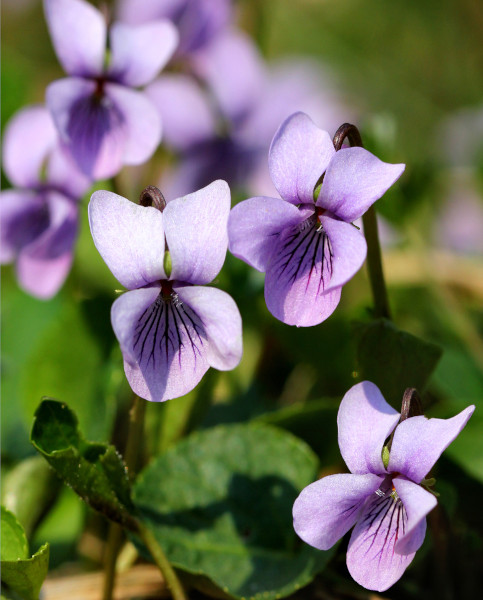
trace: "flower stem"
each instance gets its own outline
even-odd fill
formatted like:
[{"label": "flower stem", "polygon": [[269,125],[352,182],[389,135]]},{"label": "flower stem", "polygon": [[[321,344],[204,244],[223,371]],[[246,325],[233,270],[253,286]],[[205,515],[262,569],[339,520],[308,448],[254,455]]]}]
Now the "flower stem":
[{"label": "flower stem", "polygon": [[[139,451],[143,436],[146,401],[135,395],[129,415],[129,423],[126,447],[124,451],[124,461],[126,465],[130,479],[134,478],[140,455]],[[116,523],[110,523],[105,553],[103,596],[103,600],[111,600],[112,598],[115,581],[115,573],[117,558],[123,537],[122,528]]]},{"label": "flower stem", "polygon": [[182,585],[175,571],[169,562],[167,558],[153,533],[142,523],[138,521],[138,534],[146,546],[164,577],[165,581],[171,592],[174,600],[188,600]]},{"label": "flower stem", "polygon": [[[374,317],[391,319],[388,297],[383,271],[381,251],[378,232],[376,214],[373,206],[362,216],[364,233],[367,245],[367,262],[369,278],[374,302]],[[347,138],[351,146],[356,146],[363,147],[362,139],[359,131],[355,125],[345,123],[339,127],[333,139],[334,148],[337,152],[341,149],[345,139]]]}]

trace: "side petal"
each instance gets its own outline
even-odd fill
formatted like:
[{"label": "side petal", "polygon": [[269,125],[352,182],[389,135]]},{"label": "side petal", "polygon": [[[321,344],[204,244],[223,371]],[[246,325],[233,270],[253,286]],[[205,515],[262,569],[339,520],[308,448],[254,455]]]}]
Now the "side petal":
[{"label": "side petal", "polygon": [[304,541],[312,546],[321,550],[329,550],[356,522],[367,498],[379,488],[383,478],[372,474],[361,475],[339,474],[325,477],[309,485],[303,490],[295,501],[293,508],[294,528],[298,536]]},{"label": "side petal", "polygon": [[277,198],[261,197],[255,197],[239,203],[231,210],[228,223],[229,250],[236,256],[263,273],[266,269],[278,235],[285,229],[297,225],[306,218],[305,213],[289,203]]},{"label": "side petal", "polygon": [[18,256],[16,268],[19,284],[29,293],[42,299],[47,299],[55,295],[62,285],[70,270],[73,256],[73,247],[77,236],[78,226],[78,210],[76,205],[69,199],[55,192],[49,192],[46,198],[49,215],[49,226],[32,243],[24,247]]},{"label": "side petal", "polygon": [[354,147],[352,148],[344,148],[334,154],[328,166],[316,204],[348,222],[352,222],[362,216],[373,203],[384,195],[387,190],[399,179],[405,168],[405,164],[393,164],[385,163],[363,148]]},{"label": "side petal", "polygon": [[230,189],[225,181],[219,180],[196,192],[169,202],[163,213],[166,239],[172,261],[172,271],[170,279],[195,284],[205,284],[211,282],[219,272],[224,262],[228,243],[227,224],[230,207]]},{"label": "side petal", "polygon": [[192,78],[182,74],[168,74],[161,77],[152,83],[145,89],[145,93],[149,97],[160,113],[163,124],[163,141],[178,151],[185,151],[204,141],[215,137],[215,129],[216,125],[214,115],[207,94],[194,82]]},{"label": "side petal", "polygon": [[49,185],[61,190],[74,200],[80,200],[92,184],[91,180],[79,170],[72,157],[65,147],[57,145],[50,154],[47,166],[47,179]]},{"label": "side petal", "polygon": [[92,196],[88,207],[89,221],[94,244],[114,276],[128,289],[143,287],[155,281],[166,278],[163,267],[165,244],[163,225],[163,213],[152,207],[142,207],[109,191],[97,191]]},{"label": "side petal", "polygon": [[110,29],[110,45],[112,54],[108,72],[112,79],[129,86],[136,87],[145,85],[153,79],[166,64],[173,54],[178,42],[178,32],[172,23],[166,20],[159,20],[136,26],[115,22]]},{"label": "side petal", "polygon": [[21,190],[5,190],[0,193],[0,263],[5,264],[13,261],[22,248],[26,246],[39,237],[49,226],[49,212],[45,201],[38,193]]},{"label": "side petal", "polygon": [[198,74],[206,81],[213,92],[225,117],[232,123],[238,123],[250,111],[259,98],[264,79],[264,74],[261,59],[253,42],[247,35],[235,30],[229,30],[219,35],[196,56],[195,67]]},{"label": "side petal", "polygon": [[318,180],[325,171],[335,151],[329,134],[316,126],[309,116],[301,112],[297,112],[284,121],[275,134],[269,152],[269,169],[272,180],[282,198],[294,204],[314,204],[314,190]]},{"label": "side petal", "polygon": [[102,73],[106,48],[106,23],[102,14],[90,4],[82,0],[44,0],[44,6],[47,23],[57,57],[68,74],[79,76],[96,76]]},{"label": "side petal", "polygon": [[408,518],[403,503],[389,493],[384,494],[380,492],[374,494],[366,504],[364,510],[352,532],[347,553],[347,567],[354,580],[367,589],[381,592],[386,590],[398,581],[414,557],[415,553],[401,554],[395,552],[395,545],[407,527]]},{"label": "side petal", "polygon": [[418,484],[428,473],[445,449],[450,445],[463,429],[476,408],[472,405],[468,407],[451,419],[440,419],[434,418],[428,419],[423,416],[411,417],[402,422],[396,429],[391,447],[388,471],[398,472]]},{"label": "side petal", "polygon": [[340,301],[341,288],[328,289],[332,272],[332,251],[328,237],[322,229],[318,227],[314,215],[299,225],[283,230],[278,237],[266,271],[265,288],[265,298],[268,310],[277,318],[287,324],[299,326],[312,326],[320,323],[330,316]]},{"label": "side petal", "polygon": [[332,261],[332,275],[327,290],[339,287],[343,285],[349,281],[361,267],[365,260],[367,251],[367,245],[363,234],[353,225],[328,216],[321,216],[320,219],[321,224],[329,239],[333,254]]},{"label": "side petal", "polygon": [[377,386],[370,381],[364,381],[355,385],[346,393],[341,402],[338,414],[338,441],[341,453],[347,466],[352,473],[372,473],[381,474],[385,472],[381,455],[385,439],[391,434],[398,422],[400,415],[386,402]]},{"label": "side petal", "polygon": [[49,85],[46,92],[46,101],[62,140],[81,171],[92,179],[100,179],[109,177],[117,173],[122,166],[128,134],[125,116],[117,105],[104,94],[100,96],[96,93],[96,85],[94,81],[77,78],[69,78],[56,81]]},{"label": "side petal", "polygon": [[122,164],[135,165],[142,164],[150,158],[161,141],[162,131],[161,120],[155,106],[144,93],[111,83],[106,85],[106,96],[111,100],[112,106],[120,112],[126,135],[122,148]]},{"label": "side petal", "polygon": [[43,106],[38,105],[22,109],[11,119],[5,130],[3,146],[3,167],[11,183],[19,187],[29,188],[37,186],[41,178],[41,169],[49,154],[56,143],[57,135],[53,121],[47,109]]},{"label": "side petal", "polygon": [[242,358],[242,323],[239,311],[233,299],[226,293],[216,288],[195,286],[174,287],[174,291],[178,293],[180,300],[189,307],[199,317],[204,329],[208,343],[205,355],[209,365],[219,370],[230,370],[236,367]]},{"label": "side petal", "polygon": [[437,504],[437,500],[435,496],[420,486],[410,481],[397,477],[393,479],[393,484],[397,493],[403,504],[407,515],[407,520],[403,534],[397,541],[395,547],[395,552],[401,554],[409,554],[417,551],[421,546],[424,540],[426,528],[426,516]]},{"label": "side petal", "polygon": [[202,325],[196,314],[187,306],[179,302],[177,294],[173,293],[170,298],[164,298],[158,286],[129,291],[116,300],[112,307],[111,318],[114,331],[120,343],[124,358],[124,365],[127,378],[134,392],[149,401],[163,401],[184,395],[195,387],[209,366],[205,356],[207,344],[206,336]]}]

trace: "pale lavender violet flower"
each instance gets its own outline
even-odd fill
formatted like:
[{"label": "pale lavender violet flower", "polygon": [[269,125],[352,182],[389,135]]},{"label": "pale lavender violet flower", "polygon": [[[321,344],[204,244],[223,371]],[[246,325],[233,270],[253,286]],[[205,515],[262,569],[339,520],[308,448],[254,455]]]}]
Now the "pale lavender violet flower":
[{"label": "pale lavender violet flower", "polygon": [[95,191],[89,205],[89,220],[95,245],[115,277],[129,290],[114,302],[111,313],[112,326],[121,346],[126,376],[134,392],[143,398],[152,401],[162,401],[184,395],[195,387],[210,366],[220,370],[231,370],[239,363],[242,354],[241,317],[233,299],[221,290],[206,285],[216,277],[224,262],[228,243],[226,225],[230,208],[230,191],[225,181],[215,181],[204,189],[168,202],[162,212],[156,208],[137,205],[109,191]]},{"label": "pale lavender violet flower", "polygon": [[62,285],[71,267],[73,250],[78,228],[78,202],[90,186],[90,181],[78,171],[71,159],[59,145],[56,131],[48,110],[42,106],[31,106],[16,114],[6,128],[4,139],[3,167],[8,177],[17,188],[2,191],[0,195],[0,260],[2,264],[16,262],[17,277],[21,287],[34,296],[44,299],[52,297]]},{"label": "pale lavender violet flower", "polygon": [[[371,382],[365,381],[352,387],[343,398],[338,413],[338,436],[340,451],[351,473],[330,475],[307,486],[295,501],[293,511],[295,532],[307,543],[321,550],[327,550],[354,526],[347,550],[347,567],[352,577],[365,588],[382,592],[390,587],[401,577],[423,542],[426,530],[426,516],[437,504],[436,497],[423,487],[426,483],[424,479],[442,453],[457,437],[473,413],[475,406],[470,406],[451,419],[428,419],[423,416],[410,417],[398,424],[400,416],[384,399],[379,389]],[[382,456],[384,443],[393,431],[394,435],[386,468]]]},{"label": "pale lavender violet flower", "polygon": [[[282,198],[259,197],[251,198],[236,205],[231,212],[228,225],[230,252],[260,271],[266,272],[265,287],[265,298],[269,311],[278,319],[289,325],[308,326],[319,324],[332,314],[339,302],[342,286],[357,272],[364,262],[367,248],[363,234],[352,224],[402,175],[405,165],[384,163],[362,147],[344,148],[336,152],[329,134],[318,128],[305,113],[296,113],[288,118],[277,131],[269,151],[269,168],[272,180]],[[314,191],[323,174],[323,181],[318,196],[314,200]]]},{"label": "pale lavender violet flower", "polygon": [[144,24],[157,19],[168,19],[175,25],[179,33],[179,44],[174,58],[188,59],[206,46],[210,44],[232,19],[232,0],[120,0],[118,14],[121,21],[134,25]]},{"label": "pale lavender violet flower", "polygon": [[107,26],[104,16],[94,7],[83,0],[44,0],[45,13],[55,51],[69,77],[52,83],[47,89],[46,101],[62,140],[83,172],[94,179],[109,177],[117,173],[124,164],[134,165],[143,163],[151,156],[161,139],[161,123],[157,111],[145,94],[133,88],[145,85],[155,77],[174,52],[177,42],[177,32],[170,21],[156,21],[136,27],[114,22],[109,29],[109,55],[107,51]]}]

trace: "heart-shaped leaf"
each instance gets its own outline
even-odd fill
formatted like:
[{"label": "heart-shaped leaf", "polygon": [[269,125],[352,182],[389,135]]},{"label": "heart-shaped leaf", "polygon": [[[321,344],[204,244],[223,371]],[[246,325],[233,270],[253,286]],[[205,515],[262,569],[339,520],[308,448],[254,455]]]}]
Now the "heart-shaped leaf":
[{"label": "heart-shaped leaf", "polygon": [[305,443],[285,431],[259,423],[221,426],[194,434],[172,447],[148,466],[139,476],[134,487],[135,503],[145,523],[152,529],[173,565],[190,573],[207,577],[226,593],[236,598],[274,599],[282,597],[309,583],[325,565],[332,553],[317,551],[301,542],[293,530],[292,519],[292,505],[299,492],[317,477],[317,458]]},{"label": "heart-shaped leaf", "polygon": [[11,596],[16,596],[26,600],[38,600],[40,589],[47,573],[49,557],[49,548],[48,544],[43,545],[30,559],[28,545],[24,530],[13,514],[2,506],[1,511],[1,581],[7,586]]},{"label": "heart-shaped leaf", "polygon": [[130,486],[125,465],[113,445],[85,441],[79,429],[76,415],[63,403],[50,399],[44,399],[36,411],[31,434],[31,441],[34,446],[47,460],[64,482],[71,486],[78,495],[92,507],[111,519],[130,528],[135,528],[132,518],[134,510],[130,494]]}]

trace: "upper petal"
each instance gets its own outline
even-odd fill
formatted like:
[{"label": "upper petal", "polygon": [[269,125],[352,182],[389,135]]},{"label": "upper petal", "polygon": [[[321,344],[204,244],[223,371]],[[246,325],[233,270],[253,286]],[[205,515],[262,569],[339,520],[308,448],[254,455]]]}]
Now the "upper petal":
[{"label": "upper petal", "polygon": [[402,422],[395,431],[390,453],[388,469],[393,472],[398,472],[418,484],[428,473],[443,452],[454,440],[462,430],[473,413],[475,408],[473,405],[468,407],[451,419],[440,419],[434,418],[428,419],[423,416],[411,417]]},{"label": "upper petal", "polygon": [[331,159],[335,152],[331,138],[327,132],[319,129],[305,113],[298,112],[292,115],[281,124],[274,137],[269,152],[269,167],[272,180],[283,199],[294,204],[304,203],[309,204],[314,204],[314,190],[318,180],[325,171]]},{"label": "upper petal", "polygon": [[226,31],[219,35],[196,56],[196,69],[199,75],[207,81],[214,94],[225,117],[232,122],[239,122],[252,108],[259,97],[264,77],[262,61],[252,40],[246,35],[238,31]]},{"label": "upper petal", "polygon": [[119,171],[123,163],[128,133],[124,114],[114,101],[105,95],[96,95],[96,82],[79,78],[68,78],[53,82],[47,87],[46,100],[62,140],[81,171],[92,179],[98,179],[110,177]]},{"label": "upper petal", "polygon": [[102,73],[106,48],[106,23],[104,17],[94,6],[82,0],[44,0],[44,6],[47,23],[57,57],[68,74],[80,76],[95,76]]},{"label": "upper petal", "polygon": [[109,75],[124,84],[134,87],[145,85],[153,79],[166,64],[173,54],[178,42],[178,32],[172,23],[166,20],[160,20],[147,23],[143,25],[133,26],[117,22],[111,26],[110,31],[111,61],[109,65]]},{"label": "upper petal", "polygon": [[213,280],[220,270],[224,262],[228,243],[227,224],[230,207],[230,189],[225,181],[219,180],[196,192],[169,202],[163,213],[166,238],[172,261],[172,271],[170,279],[196,284],[206,284]]},{"label": "upper petal", "polygon": [[407,527],[408,519],[403,503],[392,494],[390,490],[383,492],[379,489],[365,505],[364,510],[352,532],[347,553],[347,567],[354,580],[365,588],[382,592],[392,586],[402,575],[414,557],[415,553],[401,554],[395,552],[395,546],[398,540],[403,534]]},{"label": "upper petal", "polygon": [[183,395],[192,390],[209,367],[206,356],[208,342],[200,319],[190,307],[180,302],[175,291],[169,298],[165,298],[158,286],[130,291],[116,300],[112,307],[111,316],[113,328],[123,351],[126,376],[134,392],[149,401],[162,401]]},{"label": "upper petal", "polygon": [[265,298],[269,311],[277,318],[287,324],[299,326],[312,326],[320,323],[330,316],[340,301],[341,288],[329,288],[332,271],[332,251],[328,237],[322,229],[317,226],[315,215],[311,216],[301,224],[284,229],[274,241],[274,248],[267,266],[265,284]]},{"label": "upper petal", "polygon": [[203,326],[208,342],[205,355],[209,365],[220,370],[230,370],[236,367],[241,360],[242,352],[242,323],[239,311],[233,299],[226,293],[216,288],[195,286],[174,286],[174,290],[178,293],[180,300],[192,309],[199,318]]},{"label": "upper petal", "polygon": [[364,381],[355,385],[346,393],[341,402],[338,414],[338,439],[340,450],[345,462],[352,473],[372,473],[381,474],[385,472],[381,455],[385,439],[391,434],[399,420],[400,415],[386,402],[377,386],[370,381]]},{"label": "upper petal", "polygon": [[145,93],[149,97],[160,113],[163,122],[164,136],[164,142],[177,150],[185,151],[206,140],[215,137],[215,120],[208,96],[191,77],[181,74],[166,74],[152,83],[145,89]]},{"label": "upper petal", "polygon": [[354,147],[341,149],[333,155],[328,166],[316,204],[348,222],[352,222],[364,214],[370,206],[384,194],[402,174],[405,168],[405,164],[393,164],[385,163],[363,148]]},{"label": "upper petal", "polygon": [[437,500],[435,496],[420,486],[410,481],[397,477],[393,479],[393,484],[397,493],[403,504],[407,515],[407,521],[402,536],[400,535],[395,545],[395,552],[401,554],[409,554],[417,551],[423,543],[426,529],[426,515],[437,505]]},{"label": "upper petal", "polygon": [[158,280],[166,278],[163,267],[165,244],[163,225],[163,213],[152,207],[143,207],[109,191],[97,191],[92,195],[88,208],[90,228],[96,247],[109,268],[122,285],[129,289],[139,288]]},{"label": "upper petal", "polygon": [[307,543],[321,550],[327,550],[335,544],[356,522],[367,498],[380,487],[382,477],[371,474],[362,475],[338,474],[325,477],[309,485],[303,490],[295,501],[293,508],[294,528],[299,537]]},{"label": "upper petal", "polygon": [[121,148],[122,152],[122,163],[132,165],[142,164],[149,159],[161,141],[162,131],[161,119],[156,108],[148,97],[142,92],[130,89],[124,86],[112,84],[106,84],[106,95],[111,101],[113,108],[119,111],[125,132],[125,139]]},{"label": "upper petal", "polygon": [[255,197],[239,203],[231,210],[228,223],[229,248],[232,253],[260,271],[265,272],[277,238],[281,231],[289,227],[297,225],[306,218],[304,212],[292,205],[278,198],[260,197]]},{"label": "upper petal", "polygon": [[326,289],[331,289],[339,287],[347,283],[361,267],[364,262],[367,251],[367,245],[363,234],[353,225],[328,216],[323,215],[319,219],[329,239],[332,250],[332,273],[329,285]]},{"label": "upper petal", "polygon": [[37,186],[41,179],[41,171],[43,164],[57,142],[57,134],[53,121],[47,109],[43,106],[38,105],[22,109],[11,119],[5,130],[3,149],[3,167],[10,181],[16,186],[29,188]]}]

